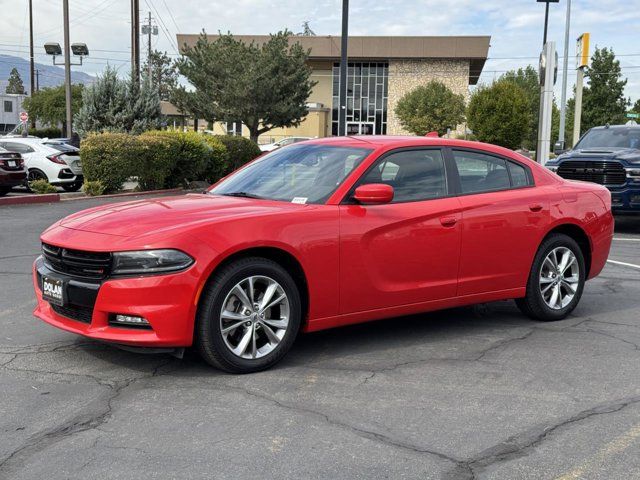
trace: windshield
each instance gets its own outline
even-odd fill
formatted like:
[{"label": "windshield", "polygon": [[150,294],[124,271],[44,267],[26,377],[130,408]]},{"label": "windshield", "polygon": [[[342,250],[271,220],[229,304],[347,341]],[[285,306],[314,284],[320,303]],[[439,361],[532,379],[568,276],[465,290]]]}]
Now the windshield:
[{"label": "windshield", "polygon": [[218,195],[242,196],[300,203],[324,203],[346,177],[371,151],[370,149],[302,143],[277,150],[260,158],[242,170],[232,175],[209,193]]},{"label": "windshield", "polygon": [[579,149],[618,148],[625,148],[640,149],[640,128],[615,128],[593,129],[586,133],[585,135],[574,148]]}]

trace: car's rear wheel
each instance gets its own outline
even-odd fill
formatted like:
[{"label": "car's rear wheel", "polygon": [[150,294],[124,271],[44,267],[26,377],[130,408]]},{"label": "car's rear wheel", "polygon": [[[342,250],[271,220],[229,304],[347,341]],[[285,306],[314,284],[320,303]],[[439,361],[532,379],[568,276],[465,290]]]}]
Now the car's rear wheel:
[{"label": "car's rear wheel", "polygon": [[12,188],[10,187],[4,186],[0,186],[0,196],[4,196],[10,192]]},{"label": "car's rear wheel", "polygon": [[252,257],[239,260],[224,267],[209,283],[203,292],[198,311],[196,326],[196,345],[203,359],[213,366],[232,373],[248,373],[267,369],[279,361],[290,349],[297,335],[301,321],[301,307],[300,294],[295,282],[286,270],[276,262],[258,257]]},{"label": "car's rear wheel", "polygon": [[526,296],[515,301],[522,312],[534,319],[544,321],[554,321],[563,319],[572,312],[579,302],[584,288],[585,278],[585,261],[580,247],[575,240],[565,234],[552,234],[543,241],[534,259],[527,285]]},{"label": "car's rear wheel", "polygon": [[36,180],[44,180],[48,182],[49,180],[46,174],[40,170],[36,169],[32,169],[28,171],[28,177],[26,185],[27,189],[29,192],[33,192],[33,191],[30,186],[30,183]]}]

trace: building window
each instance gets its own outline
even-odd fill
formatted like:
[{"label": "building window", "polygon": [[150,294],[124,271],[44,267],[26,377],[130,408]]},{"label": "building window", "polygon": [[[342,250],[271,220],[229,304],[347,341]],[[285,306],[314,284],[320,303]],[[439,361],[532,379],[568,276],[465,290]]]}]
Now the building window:
[{"label": "building window", "polygon": [[[348,63],[347,76],[346,128],[347,134],[386,134],[387,125],[388,73],[389,66],[387,62]],[[333,92],[332,131],[333,135],[338,135],[339,111],[340,63],[334,63],[333,70]]]},{"label": "building window", "polygon": [[4,104],[4,112],[9,113],[13,112],[13,102],[11,101],[6,101],[5,99]]},{"label": "building window", "polygon": [[241,136],[242,134],[242,122],[238,121],[234,122],[228,122],[226,123],[227,133],[228,135],[237,136]]}]

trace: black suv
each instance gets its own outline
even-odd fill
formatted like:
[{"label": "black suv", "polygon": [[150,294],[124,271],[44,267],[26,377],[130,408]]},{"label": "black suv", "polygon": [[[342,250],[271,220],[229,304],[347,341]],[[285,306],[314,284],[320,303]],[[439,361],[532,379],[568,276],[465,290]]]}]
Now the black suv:
[{"label": "black suv", "polygon": [[611,191],[612,197],[612,210],[619,213],[640,213],[640,125],[632,124],[595,127],[586,132],[572,150],[563,153],[556,158],[548,161],[545,166],[563,178],[593,182],[603,185]]}]

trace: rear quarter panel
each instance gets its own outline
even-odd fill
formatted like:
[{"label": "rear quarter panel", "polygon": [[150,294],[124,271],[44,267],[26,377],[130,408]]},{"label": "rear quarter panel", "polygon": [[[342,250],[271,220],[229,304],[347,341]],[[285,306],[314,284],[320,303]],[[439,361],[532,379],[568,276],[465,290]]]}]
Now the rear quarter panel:
[{"label": "rear quarter panel", "polygon": [[614,220],[611,210],[610,194],[607,189],[598,185],[580,182],[565,181],[557,187],[557,194],[551,199],[551,228],[568,223],[577,225],[585,231],[589,239],[591,250],[591,262],[588,279],[595,277],[601,272],[605,265],[609,254],[614,231]]}]

